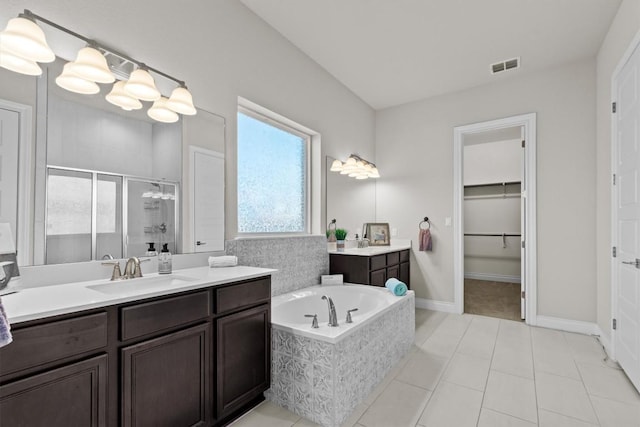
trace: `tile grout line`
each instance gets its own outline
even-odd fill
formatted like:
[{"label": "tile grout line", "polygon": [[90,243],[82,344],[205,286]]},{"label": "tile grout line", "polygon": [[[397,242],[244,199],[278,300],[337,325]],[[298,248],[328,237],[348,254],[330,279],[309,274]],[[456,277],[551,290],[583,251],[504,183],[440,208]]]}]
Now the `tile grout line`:
[{"label": "tile grout line", "polygon": [[484,402],[486,394],[489,378],[491,374],[493,359],[495,355],[495,351],[499,334],[501,329],[503,320],[501,318],[498,322],[498,326],[495,338],[492,352],[486,379],[481,402],[480,409],[476,423],[476,427],[478,427],[479,422],[481,413],[484,406]]}]

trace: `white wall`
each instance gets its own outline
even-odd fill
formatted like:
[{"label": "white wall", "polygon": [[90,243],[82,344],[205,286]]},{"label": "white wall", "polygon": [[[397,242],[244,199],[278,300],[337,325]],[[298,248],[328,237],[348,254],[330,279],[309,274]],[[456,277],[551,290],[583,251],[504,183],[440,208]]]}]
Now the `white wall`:
[{"label": "white wall", "polygon": [[491,183],[510,182],[521,181],[521,159],[522,153],[521,140],[516,140],[499,141],[468,145],[465,142],[464,151],[464,168],[463,177],[464,185],[474,185]]},{"label": "white wall", "polygon": [[416,253],[413,260],[411,283],[418,297],[453,302],[453,251],[452,228],[445,226],[445,217],[453,216],[453,127],[531,112],[537,112],[538,160],[538,314],[587,321],[596,321],[595,244],[595,115],[595,61],[591,59],[534,74],[502,79],[496,83],[379,111],[376,116],[376,160],[382,176],[377,183],[377,220],[390,222],[392,227],[398,227],[399,237],[417,239],[419,220],[426,215],[431,219],[435,250],[431,253]]},{"label": "white wall", "polygon": [[597,175],[596,187],[597,195],[596,214],[597,244],[597,316],[598,324],[607,340],[611,335],[611,241],[611,146],[611,80],[613,72],[634,37],[640,30],[640,0],[624,0],[621,5],[597,56],[597,139],[596,143]]},{"label": "white wall", "polygon": [[[224,0],[192,2],[143,1],[127,2],[120,0],[87,3],[83,0],[14,0],[0,9],[0,22],[4,23],[26,8],[44,17],[123,52],[152,66],[186,81],[194,96],[194,103],[203,109],[221,114],[227,119],[226,147],[226,237],[234,237],[237,229],[236,200],[236,118],[238,95],[248,99],[314,130],[322,135],[322,159],[327,154],[344,159],[352,152],[374,159],[374,113],[372,109],[239,2]],[[140,19],[150,14],[152,19]]]}]

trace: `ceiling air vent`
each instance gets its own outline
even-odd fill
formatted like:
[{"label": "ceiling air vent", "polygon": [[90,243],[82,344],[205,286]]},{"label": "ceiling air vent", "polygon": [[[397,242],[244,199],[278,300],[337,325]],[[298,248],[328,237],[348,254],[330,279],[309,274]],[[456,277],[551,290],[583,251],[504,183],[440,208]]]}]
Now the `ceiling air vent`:
[{"label": "ceiling air vent", "polygon": [[515,58],[495,63],[490,66],[492,75],[509,70],[519,68],[520,62],[520,57]]}]

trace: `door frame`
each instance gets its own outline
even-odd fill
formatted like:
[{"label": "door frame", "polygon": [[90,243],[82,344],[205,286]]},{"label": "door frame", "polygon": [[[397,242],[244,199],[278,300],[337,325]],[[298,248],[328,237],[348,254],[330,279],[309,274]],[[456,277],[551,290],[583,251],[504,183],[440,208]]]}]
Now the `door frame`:
[{"label": "door frame", "polygon": [[525,310],[527,324],[537,325],[537,250],[536,229],[537,225],[536,212],[536,113],[529,113],[504,118],[455,127],[454,132],[453,168],[454,172],[454,191],[453,234],[454,256],[453,264],[454,272],[454,304],[456,312],[462,314],[464,310],[464,257],[463,212],[464,194],[463,167],[464,135],[518,126],[522,126],[524,130],[525,142],[524,155],[525,169],[524,174],[525,194],[527,199],[525,216],[526,220],[526,228],[522,231],[524,240],[526,244],[526,255],[524,261],[526,268],[526,275],[523,279],[526,287]]},{"label": "door frame", "polygon": [[[636,48],[640,49],[640,31],[638,31],[620,59],[612,74],[611,81],[611,103],[616,102],[617,98],[618,85],[617,80],[620,73],[633,54]],[[611,248],[618,246],[617,236],[618,232],[617,222],[618,218],[617,212],[618,198],[613,185],[613,180],[610,181],[611,195],[611,204],[610,208],[611,216]],[[611,169],[612,177],[618,173],[616,162],[618,152],[617,148],[618,142],[616,114],[610,109],[611,131]],[[610,257],[611,294],[611,319],[618,319],[618,313],[617,294],[618,292],[618,279],[617,270],[613,264],[613,257]],[[609,323],[609,330],[611,339],[609,343],[609,355],[611,359],[616,360],[616,330],[613,329],[612,320]]]},{"label": "door frame", "polygon": [[17,261],[19,266],[25,266],[32,265],[32,249],[30,244],[32,235],[31,220],[31,213],[32,199],[33,195],[31,174],[33,162],[32,159],[32,142],[33,110],[32,106],[22,104],[3,99],[0,99],[0,108],[13,111],[19,114],[19,124],[18,173],[18,194],[22,196],[18,201],[18,205],[15,240],[16,238]]}]

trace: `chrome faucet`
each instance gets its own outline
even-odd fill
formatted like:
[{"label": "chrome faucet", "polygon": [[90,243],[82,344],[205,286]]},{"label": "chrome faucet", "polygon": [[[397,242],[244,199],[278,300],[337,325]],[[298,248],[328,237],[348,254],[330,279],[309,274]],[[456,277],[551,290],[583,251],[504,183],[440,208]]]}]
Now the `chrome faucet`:
[{"label": "chrome faucet", "polygon": [[140,262],[144,261],[148,261],[149,259],[140,260],[139,258],[135,257],[131,257],[126,261],[125,269],[123,275],[125,279],[138,278],[142,277],[142,273],[140,265]]},{"label": "chrome faucet", "polygon": [[331,298],[323,294],[322,299],[327,301],[329,313],[329,321],[328,325],[332,327],[336,327],[339,326],[337,319],[337,317],[335,307],[333,302]]}]

